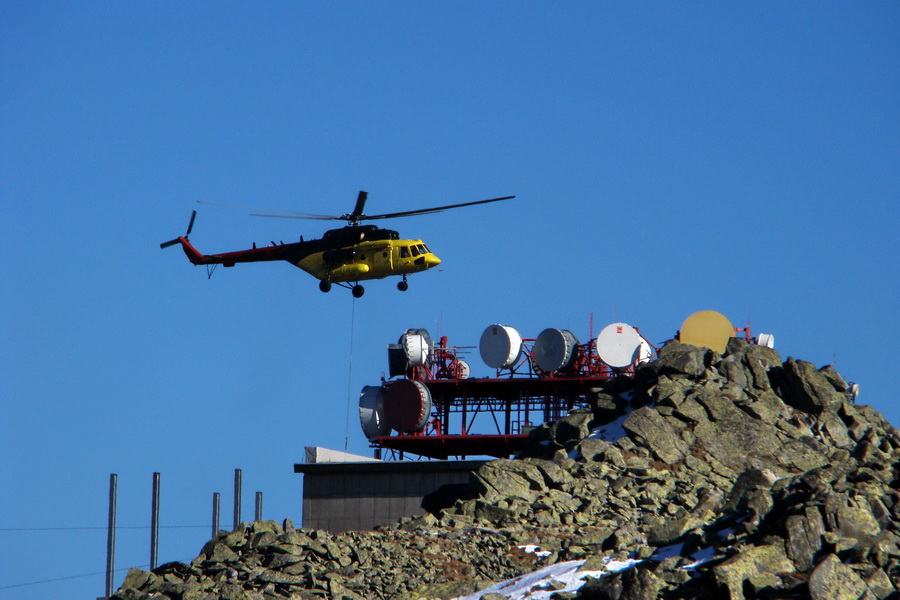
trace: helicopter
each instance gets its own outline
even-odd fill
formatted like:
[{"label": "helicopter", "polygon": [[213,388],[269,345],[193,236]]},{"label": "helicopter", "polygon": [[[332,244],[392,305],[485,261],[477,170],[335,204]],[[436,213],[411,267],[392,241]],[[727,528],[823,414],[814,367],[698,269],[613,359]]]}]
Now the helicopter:
[{"label": "helicopter", "polygon": [[[408,289],[407,275],[427,270],[439,265],[442,261],[419,239],[401,239],[397,231],[360,223],[367,221],[434,213],[454,208],[489,203],[516,198],[509,196],[429,208],[375,215],[367,215],[363,212],[368,195],[366,191],[360,191],[352,212],[337,216],[279,211],[275,214],[252,214],[250,216],[322,220],[343,220],[349,223],[344,227],[326,231],[321,238],[304,241],[302,235],[299,242],[274,244],[258,248],[255,242],[251,249],[216,254],[203,255],[188,241],[198,211],[193,211],[185,234],[160,244],[160,249],[180,244],[191,263],[198,265],[233,267],[237,263],[284,260],[303,270],[319,280],[319,290],[329,292],[334,284],[350,289],[356,299],[366,292],[360,281],[396,276],[403,277],[396,287],[402,292]],[[204,204],[221,204],[200,201]]]}]

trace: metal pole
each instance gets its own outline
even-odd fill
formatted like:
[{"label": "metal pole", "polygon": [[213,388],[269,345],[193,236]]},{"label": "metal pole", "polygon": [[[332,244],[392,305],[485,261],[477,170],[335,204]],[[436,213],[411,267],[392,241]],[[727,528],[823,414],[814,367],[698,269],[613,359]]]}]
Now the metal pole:
[{"label": "metal pole", "polygon": [[115,556],[116,513],[117,507],[117,474],[110,474],[109,493],[108,535],[107,540],[106,581],[105,597],[108,598],[113,594],[113,579]]},{"label": "metal pole", "polygon": [[219,529],[220,505],[220,493],[216,492],[213,495],[213,504],[212,527],[212,537],[215,538],[218,533]]},{"label": "metal pole", "polygon": [[262,521],[263,492],[257,490],[255,500],[255,521]]},{"label": "metal pole", "polygon": [[234,520],[233,529],[237,529],[239,527],[241,520],[241,486],[242,488],[241,480],[242,476],[241,469],[235,469],[234,482]]},{"label": "metal pole", "polygon": [[158,546],[159,512],[160,477],[160,473],[156,472],[153,475],[152,507],[151,524],[151,541],[150,568],[151,572],[157,568]]}]

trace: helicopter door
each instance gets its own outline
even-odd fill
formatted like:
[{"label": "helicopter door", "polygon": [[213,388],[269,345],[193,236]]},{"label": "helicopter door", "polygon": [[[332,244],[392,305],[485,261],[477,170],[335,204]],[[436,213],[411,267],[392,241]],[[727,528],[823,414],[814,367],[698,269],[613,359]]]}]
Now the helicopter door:
[{"label": "helicopter door", "polygon": [[373,251],[373,265],[376,271],[376,272],[389,273],[393,271],[393,249],[388,244],[382,248]]}]

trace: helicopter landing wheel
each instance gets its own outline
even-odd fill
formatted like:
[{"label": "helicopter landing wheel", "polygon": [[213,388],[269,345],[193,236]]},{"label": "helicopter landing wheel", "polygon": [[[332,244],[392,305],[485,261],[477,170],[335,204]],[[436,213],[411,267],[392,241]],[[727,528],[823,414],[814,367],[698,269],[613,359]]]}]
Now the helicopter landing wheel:
[{"label": "helicopter landing wheel", "polygon": [[362,297],[365,292],[365,291],[364,287],[358,284],[352,287],[352,294],[355,298],[359,298]]},{"label": "helicopter landing wheel", "polygon": [[407,291],[409,286],[408,283],[405,278],[402,281],[398,282],[397,286],[398,290],[403,291]]},{"label": "helicopter landing wheel", "polygon": [[325,280],[321,280],[319,284],[319,289],[323,292],[328,293],[331,289],[332,285],[329,281]]}]

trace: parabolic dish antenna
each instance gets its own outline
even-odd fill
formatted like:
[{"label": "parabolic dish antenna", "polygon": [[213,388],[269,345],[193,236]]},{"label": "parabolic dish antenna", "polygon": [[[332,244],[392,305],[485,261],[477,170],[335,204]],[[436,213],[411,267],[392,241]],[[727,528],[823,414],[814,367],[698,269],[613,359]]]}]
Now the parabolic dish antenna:
[{"label": "parabolic dish antenna", "polygon": [[427,387],[419,381],[408,379],[401,379],[391,383],[384,393],[384,412],[387,425],[401,434],[408,434],[417,433],[425,428],[431,414],[432,404],[432,397]]},{"label": "parabolic dish antenna", "polygon": [[551,372],[568,369],[575,359],[575,349],[579,342],[571,331],[548,328],[541,332],[534,343],[533,352],[537,365],[542,371]]},{"label": "parabolic dish antenna", "polygon": [[603,362],[613,368],[624,368],[632,365],[636,360],[640,360],[647,351],[642,351],[642,344],[649,346],[636,329],[625,323],[612,323],[604,328],[597,336],[596,345],[598,355]]},{"label": "parabolic dish antenna", "polygon": [[381,386],[364,386],[360,394],[359,409],[359,414],[360,422],[364,435],[370,440],[388,435],[390,430],[384,415],[384,394]]},{"label": "parabolic dish antenna", "polygon": [[456,379],[466,379],[470,377],[471,373],[471,366],[465,361],[457,358],[450,366],[451,372]]},{"label": "parabolic dish antenna", "polygon": [[696,312],[688,317],[681,326],[679,337],[680,342],[701,347],[707,347],[718,353],[724,353],[729,339],[735,335],[734,327],[728,318],[716,311],[706,310]]},{"label": "parabolic dish antenna", "polygon": [[515,365],[520,356],[522,347],[522,337],[513,327],[496,324],[490,326],[485,329],[480,339],[479,348],[482,359],[487,366],[497,369],[508,369]]}]

